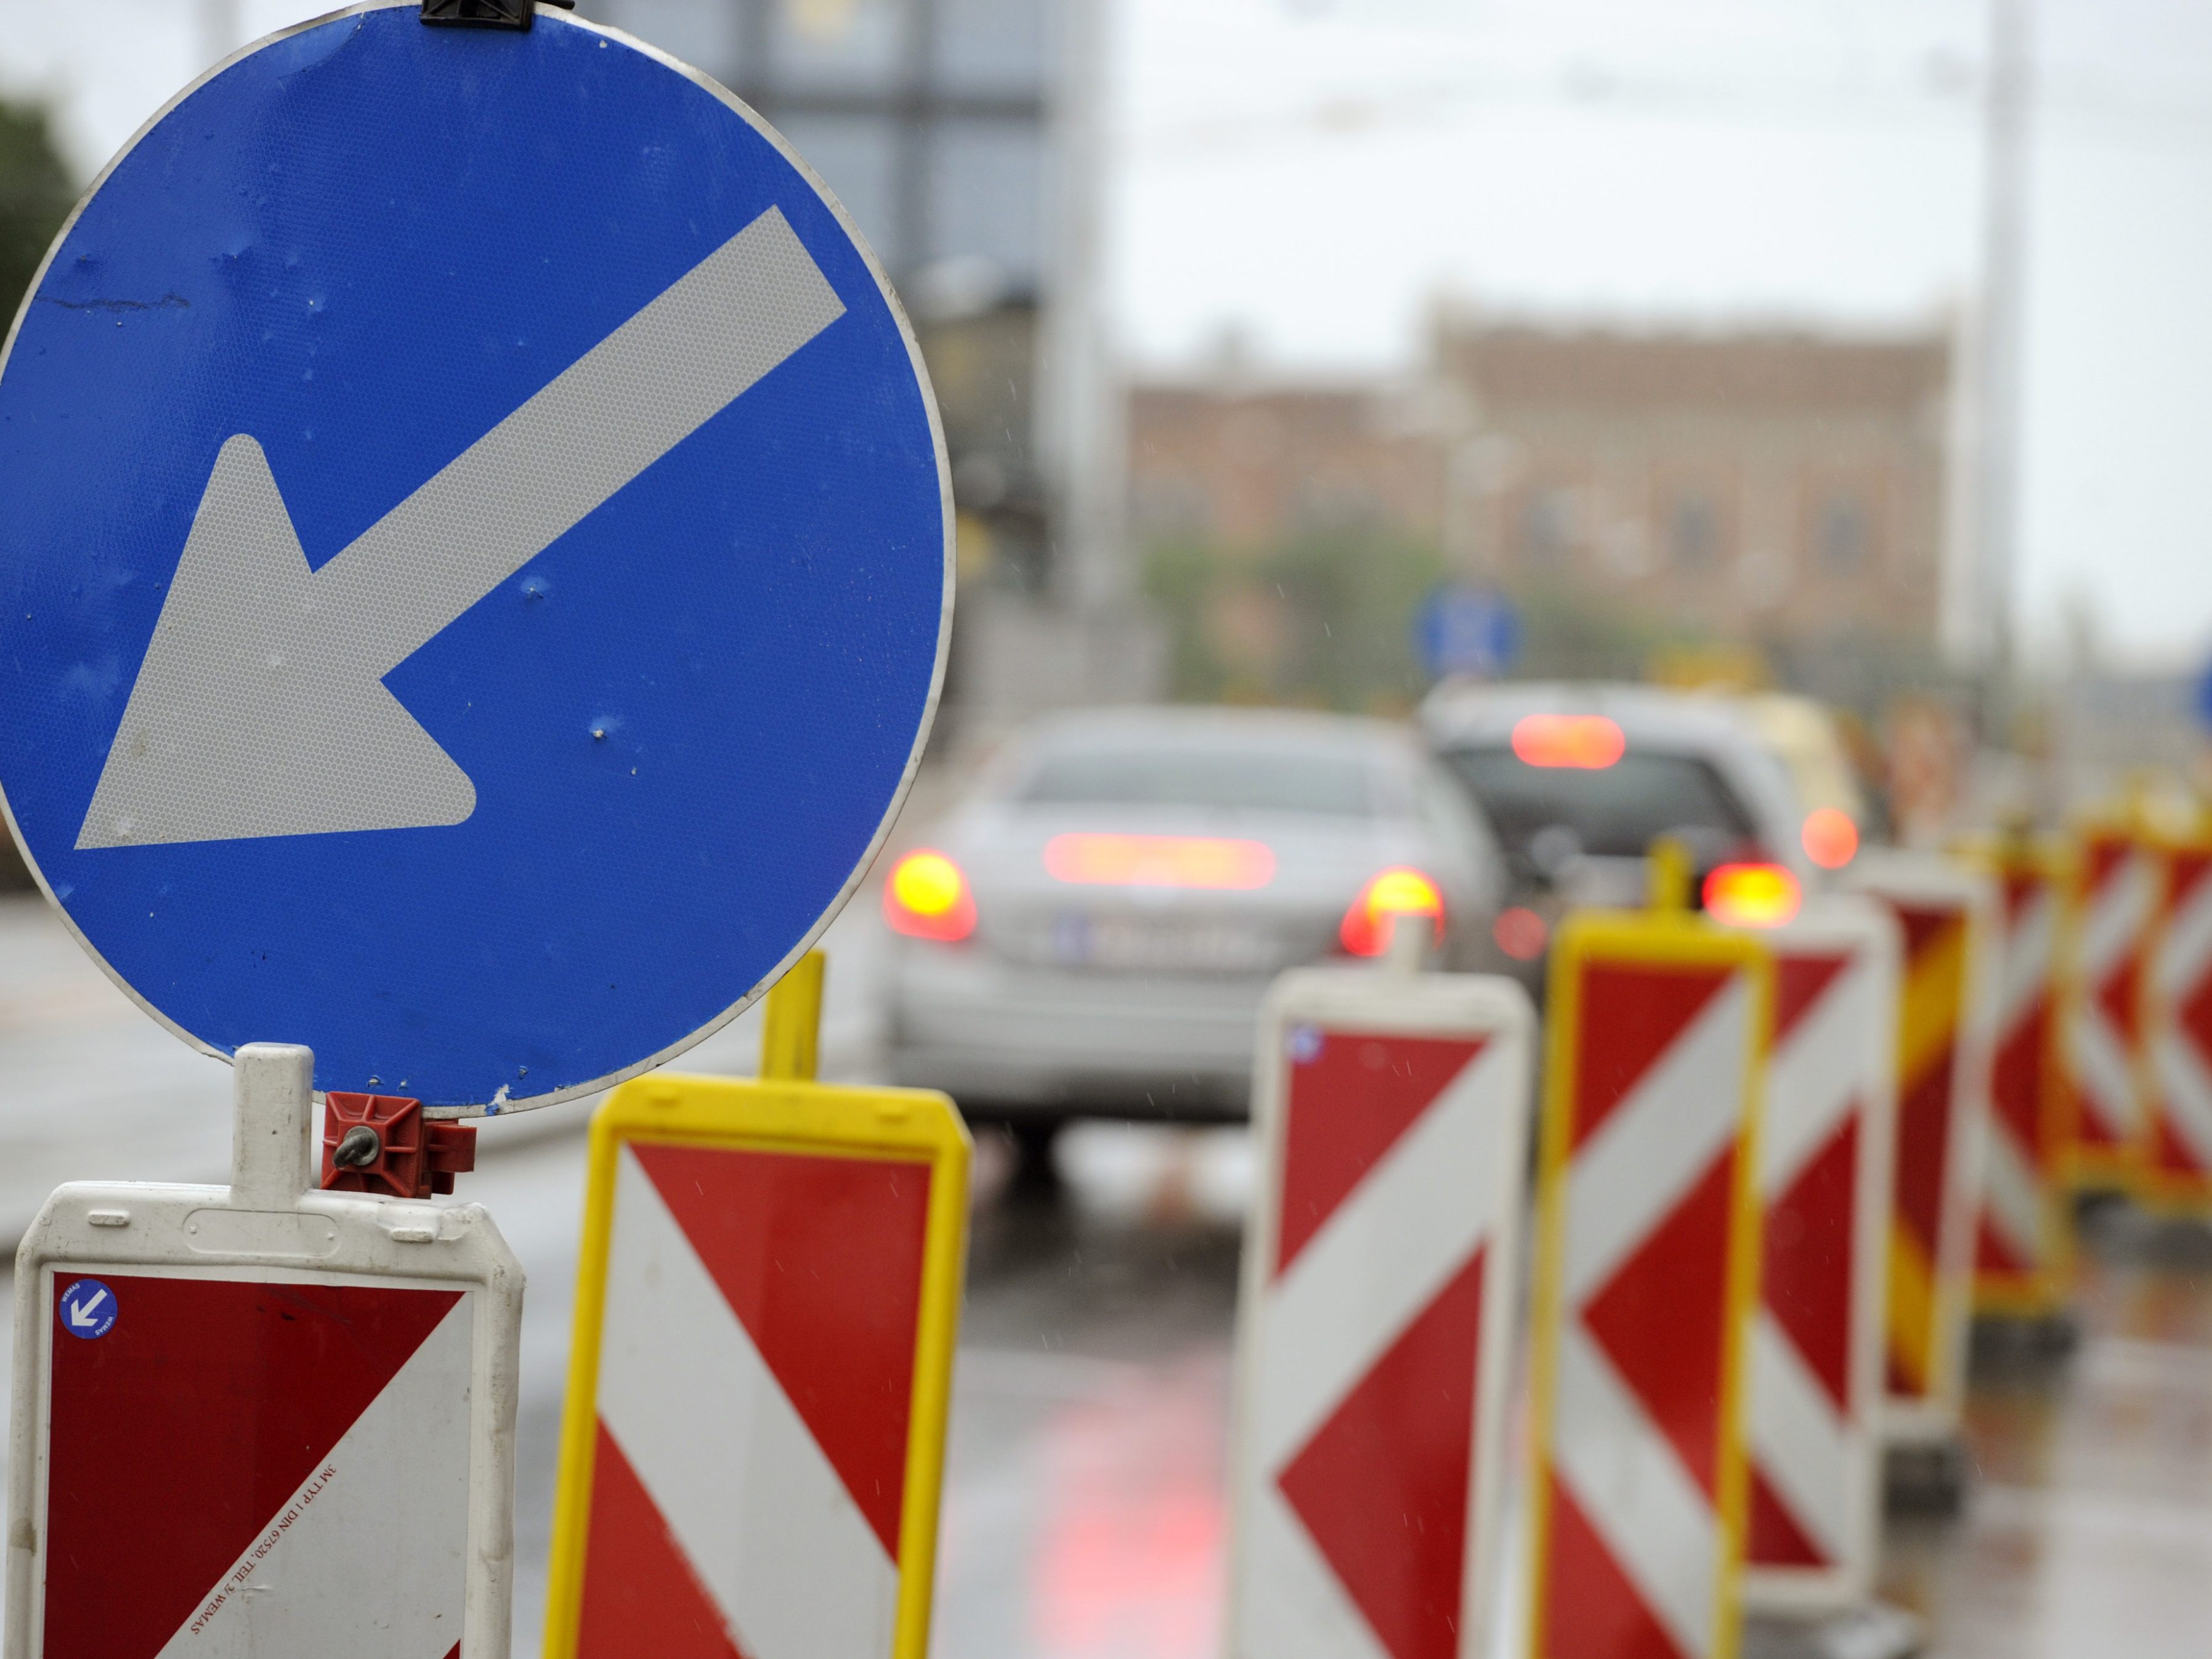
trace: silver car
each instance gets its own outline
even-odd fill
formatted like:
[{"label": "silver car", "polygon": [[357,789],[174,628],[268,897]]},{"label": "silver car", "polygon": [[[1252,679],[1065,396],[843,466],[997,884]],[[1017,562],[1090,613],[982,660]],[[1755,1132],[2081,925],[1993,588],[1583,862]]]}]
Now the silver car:
[{"label": "silver car", "polygon": [[884,914],[895,936],[890,975],[890,1064],[897,1082],[945,1089],[976,1119],[1042,1125],[1084,1114],[1206,1120],[1246,1113],[1257,1008],[1273,975],[1301,963],[1382,955],[1401,914],[1430,914],[1442,927],[1437,957],[1456,966],[1492,966],[1488,937],[1504,878],[1503,860],[1465,798],[1407,729],[1380,720],[1273,711],[1153,708],[1060,716],[1026,729],[928,842],[898,859],[884,883]]}]

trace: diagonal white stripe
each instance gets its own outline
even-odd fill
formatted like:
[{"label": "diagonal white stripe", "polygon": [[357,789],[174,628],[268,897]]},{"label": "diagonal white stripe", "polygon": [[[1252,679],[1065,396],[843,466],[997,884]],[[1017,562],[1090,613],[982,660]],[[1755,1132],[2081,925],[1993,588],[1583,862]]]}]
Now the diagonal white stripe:
[{"label": "diagonal white stripe", "polygon": [[1748,1052],[1750,993],[1745,975],[1738,971],[1717,992],[1689,1027],[1662,1055],[1574,1157],[1566,1196],[1569,1216],[1563,1291],[1568,1309],[1577,1309],[1644,1241],[1739,1133]]},{"label": "diagonal white stripe", "polygon": [[1848,1423],[1837,1413],[1829,1395],[1771,1314],[1762,1310],[1752,1326],[1750,1346],[1753,1448],[1759,1468],[1827,1563],[1841,1561],[1848,1548],[1856,1475],[1863,1449]]},{"label": "diagonal white stripe", "polygon": [[2201,982],[2212,964],[2212,878],[2199,882],[2185,903],[2173,914],[2160,944],[2153,966],[2155,987],[2164,998],[2176,1001]]},{"label": "diagonal white stripe", "polygon": [[[268,1655],[314,1655],[319,1659],[386,1659],[395,1654],[438,1659],[460,1640],[466,1570],[472,1307],[465,1294],[192,1613],[165,1645],[158,1659],[260,1659]],[[330,1609],[338,1601],[359,1608],[356,1620],[334,1620]],[[363,1586],[386,1587],[383,1595],[363,1595]]]},{"label": "diagonal white stripe", "polygon": [[1237,1626],[1244,1641],[1237,1659],[1391,1659],[1364,1616],[1348,1597],[1336,1573],[1271,1480],[1252,1496],[1244,1510],[1248,1531],[1236,1556],[1239,1577]]},{"label": "diagonal white stripe", "polygon": [[1562,1325],[1556,1410],[1551,1432],[1553,1460],[1588,1521],[1605,1540],[1610,1553],[1685,1655],[1707,1655],[1712,1650],[1718,1553],[1717,1520],[1705,1496],[1601,1349],[1577,1321],[1569,1320]]},{"label": "diagonal white stripe", "polygon": [[2150,915],[2154,896],[2154,872],[2148,859],[2133,853],[2118,863],[2092,897],[2085,921],[2081,950],[2084,971],[2093,983],[2103,978],[2134,949]]},{"label": "diagonal white stripe", "polygon": [[2081,1103],[2097,1119],[2111,1139],[2127,1140],[2135,1133],[2136,1110],[2135,1081],[2123,1042],[2099,1006],[2087,1000],[2075,1009],[2070,1036],[2074,1067]]},{"label": "diagonal white stripe", "polygon": [[1492,1042],[1468,1064],[1310,1240],[1263,1306],[1255,1406],[1257,1467],[1273,1474],[1301,1448],[1412,1319],[1428,1304],[1494,1228],[1499,1184],[1488,1177],[1503,1137],[1503,1115],[1520,1109],[1513,1045]]},{"label": "diagonal white stripe", "polygon": [[598,1395],[598,1411],[750,1659],[878,1659],[890,1651],[899,1587],[897,1569],[628,1147],[619,1158]]},{"label": "diagonal white stripe", "polygon": [[2174,1133],[2188,1149],[2199,1169],[2212,1171],[2212,1077],[2208,1075],[2202,1058],[2192,1044],[2176,1033],[2164,1033],[2154,1046],[2154,1059],[2161,1090],[2163,1112]]},{"label": "diagonal white stripe", "polygon": [[1863,951],[1856,951],[1770,1057],[1760,1150],[1762,1196],[1770,1200],[1787,1190],[1809,1158],[1832,1139],[1838,1126],[1856,1103],[1869,1097],[1871,1068],[1884,1062],[1869,1037],[1878,1027],[1874,1001],[1880,991]]},{"label": "diagonal white stripe", "polygon": [[2048,884],[2039,887],[2003,928],[2000,951],[1998,1030],[2008,1032],[2029,1015],[2049,986],[2056,936],[2056,902]]},{"label": "diagonal white stripe", "polygon": [[2045,1255],[2041,1185],[2030,1154],[2018,1141],[2009,1123],[1994,1112],[1988,1115],[1984,1149],[1984,1213],[2018,1259],[2030,1264],[2040,1264]]}]

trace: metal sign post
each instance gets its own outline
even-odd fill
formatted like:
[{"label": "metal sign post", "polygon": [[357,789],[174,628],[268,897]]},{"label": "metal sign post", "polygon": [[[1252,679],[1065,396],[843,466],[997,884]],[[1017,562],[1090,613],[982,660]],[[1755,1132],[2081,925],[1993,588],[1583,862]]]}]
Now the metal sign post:
[{"label": "metal sign post", "polygon": [[234,1173],[230,1186],[72,1182],[50,1198],[18,1251],[8,1516],[6,1659],[150,1659],[185,1653],[222,1659],[289,1652],[331,1659],[434,1659],[507,1650],[512,1558],[513,1442],[523,1273],[483,1208],[314,1190],[309,1051],[298,1047],[250,1045],[235,1056]]}]

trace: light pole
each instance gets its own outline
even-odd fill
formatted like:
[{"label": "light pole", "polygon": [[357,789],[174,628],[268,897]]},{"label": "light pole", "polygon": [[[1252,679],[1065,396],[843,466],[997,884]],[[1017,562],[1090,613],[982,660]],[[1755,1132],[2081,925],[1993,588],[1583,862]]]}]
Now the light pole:
[{"label": "light pole", "polygon": [[2031,0],[1990,0],[1989,60],[1985,88],[1981,343],[1979,369],[1973,605],[1976,654],[1991,712],[2002,708],[2014,664],[2014,613],[2019,557],[2020,458],[2023,384],[2028,161],[2027,145],[2032,50]]}]

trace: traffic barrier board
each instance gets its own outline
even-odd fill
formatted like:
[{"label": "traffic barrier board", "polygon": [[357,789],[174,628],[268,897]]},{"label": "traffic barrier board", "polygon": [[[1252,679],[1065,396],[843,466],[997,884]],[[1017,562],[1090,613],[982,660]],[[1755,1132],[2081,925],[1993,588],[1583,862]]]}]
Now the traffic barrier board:
[{"label": "traffic barrier board", "polygon": [[1773,1003],[1772,960],[1759,940],[1663,911],[1649,916],[1573,915],[1559,929],[1550,963],[1532,1385],[1535,1454],[1529,1502],[1532,1652],[1539,1659],[1621,1655],[1727,1659],[1737,1650],[1747,1487],[1745,1347],[1756,1301],[1759,1231],[1755,1139]]},{"label": "traffic barrier board", "polygon": [[1955,1434],[1962,1398],[1977,1218],[1980,1202],[1995,1011],[1994,982],[1988,961],[1999,902],[1993,879],[1942,854],[1885,849],[1862,854],[1846,874],[1850,886],[1887,904],[1902,927],[1904,944],[1894,1065],[1897,1127],[1887,1273],[1887,1393],[1883,1432],[1893,1443],[1944,1442]]},{"label": "traffic barrier board", "polygon": [[312,1190],[307,1051],[251,1045],[237,1057],[237,1164],[230,1187],[71,1182],[50,1197],[18,1252],[9,1494],[7,1659],[144,1659],[313,1653],[319,1659],[453,1659],[459,1652],[506,1653],[509,1644],[513,1453],[523,1273],[483,1209]]},{"label": "traffic barrier board", "polygon": [[2069,1120],[2058,1066],[2055,1014],[2059,916],[2066,874],[2062,854],[2053,847],[2017,839],[1991,847],[1982,855],[1998,881],[2000,902],[1990,949],[1997,1009],[1981,1210],[1978,1226],[1973,1301],[1977,1310],[2002,1316],[2039,1319],[2057,1312],[2063,1300],[2070,1263],[2070,1229],[2066,1213]]},{"label": "traffic barrier board", "polygon": [[2199,838],[2162,842],[2154,851],[2158,891],[2143,988],[2142,1013],[2148,1069],[2140,1196],[2160,1209],[2201,1215],[2212,1210],[2212,840]]},{"label": "traffic barrier board", "polygon": [[1261,1018],[1254,1104],[1262,1172],[1243,1258],[1235,1436],[1229,1651],[1237,1659],[1449,1659],[1486,1653],[1498,1544],[1499,1506],[1534,1018],[1525,994],[1504,979],[1334,969],[1294,971],[1278,981]]},{"label": "traffic barrier board", "polygon": [[2142,971],[2157,902],[2158,874],[2152,850],[2136,830],[2117,822],[2090,825],[2080,836],[2068,908],[2059,1014],[2066,1087],[2069,1092],[2073,1142],[2069,1160],[2074,1183],[2083,1187],[2125,1188],[2132,1184],[2140,1164],[2142,1128],[2140,1007]]},{"label": "traffic barrier board", "polygon": [[419,0],[375,0],[264,40],[180,94],[110,165],[58,239],[19,315],[0,380],[0,543],[9,550],[10,603],[0,615],[0,781],[12,825],[48,893],[109,974],[180,1036],[213,1054],[278,1034],[313,1046],[322,1090],[418,1097],[434,1115],[542,1105],[646,1070],[735,1014],[800,955],[860,880],[914,774],[941,682],[951,596],[951,497],[936,416],[916,346],[881,271],[837,205],[777,137],[725,90],[612,30],[544,9],[526,33],[424,28]]},{"label": "traffic barrier board", "polygon": [[1813,900],[1791,923],[1762,933],[1776,962],[1774,1027],[1759,1137],[1759,1188],[1763,1214],[1759,1310],[1750,1333],[1752,1474],[1744,1592],[1748,1607],[1778,1612],[1836,1611],[1860,1604],[1870,1594],[1879,1540],[1884,1284],[1888,1200],[1895,1135],[1893,1060],[1900,944],[1897,922],[1872,901],[1838,896]]},{"label": "traffic barrier board", "polygon": [[947,1099],[927,1091],[660,1076],[623,1085],[595,1115],[548,1604],[547,1659],[665,1659],[669,1654],[757,1659],[914,1659],[927,1652],[944,1439],[964,1246],[969,1136]]}]

